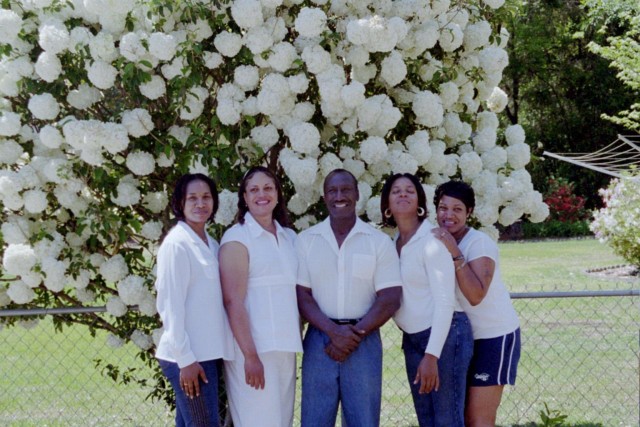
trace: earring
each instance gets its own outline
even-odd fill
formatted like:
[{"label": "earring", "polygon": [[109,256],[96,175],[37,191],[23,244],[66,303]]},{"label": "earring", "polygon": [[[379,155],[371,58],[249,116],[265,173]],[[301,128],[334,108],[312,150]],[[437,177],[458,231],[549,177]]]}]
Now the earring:
[{"label": "earring", "polygon": [[387,208],[384,212],[384,216],[387,218],[391,218],[392,216],[392,214],[389,208]]},{"label": "earring", "polygon": [[425,216],[426,212],[424,208],[420,207],[419,206],[417,210],[417,214],[420,218],[421,217]]}]

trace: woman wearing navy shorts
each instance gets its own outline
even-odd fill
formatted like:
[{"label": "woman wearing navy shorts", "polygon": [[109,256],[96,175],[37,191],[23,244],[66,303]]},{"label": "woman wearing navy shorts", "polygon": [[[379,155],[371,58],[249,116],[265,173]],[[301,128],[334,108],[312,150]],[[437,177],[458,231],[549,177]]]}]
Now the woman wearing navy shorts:
[{"label": "woman wearing navy shorts", "polygon": [[468,371],[465,422],[466,426],[495,426],[497,412],[505,383],[514,386],[521,347],[519,320],[511,302],[509,294],[501,278],[497,244],[487,235],[466,225],[475,205],[474,190],[466,183],[459,181],[450,181],[440,185],[436,190],[434,200],[437,210],[437,220],[440,227],[433,230],[433,234],[444,243],[454,260],[457,285],[456,296],[470,319],[474,337],[474,354]]}]

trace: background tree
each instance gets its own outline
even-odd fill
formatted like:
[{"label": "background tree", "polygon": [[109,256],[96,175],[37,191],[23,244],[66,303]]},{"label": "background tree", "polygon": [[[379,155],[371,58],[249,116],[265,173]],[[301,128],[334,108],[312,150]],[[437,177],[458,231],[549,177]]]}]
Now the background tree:
[{"label": "background tree", "polygon": [[576,192],[587,200],[586,207],[591,208],[601,205],[597,190],[606,185],[610,177],[560,161],[541,157],[543,151],[560,152],[591,152],[603,147],[616,139],[616,134],[625,133],[625,128],[602,118],[614,114],[630,105],[637,96],[624,87],[611,71],[609,59],[595,54],[589,47],[606,40],[607,36],[623,34],[627,25],[620,15],[622,10],[628,10],[632,7],[622,7],[635,2],[619,1],[620,8],[603,6],[615,2],[547,0],[533,1],[513,0],[507,3],[514,11],[504,23],[511,34],[509,46],[510,65],[505,71],[505,89],[512,99],[506,110],[509,121],[520,123],[526,130],[534,158],[528,168],[537,188],[547,191],[547,178],[552,175],[565,178],[575,183]]}]

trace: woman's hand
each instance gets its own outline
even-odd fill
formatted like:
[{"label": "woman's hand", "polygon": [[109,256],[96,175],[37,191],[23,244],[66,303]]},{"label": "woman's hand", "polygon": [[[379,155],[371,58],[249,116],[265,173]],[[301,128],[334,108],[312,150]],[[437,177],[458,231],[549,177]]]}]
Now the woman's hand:
[{"label": "woman's hand", "polygon": [[461,254],[460,250],[454,237],[450,234],[448,230],[442,227],[441,227],[431,229],[432,234],[443,243],[451,255],[455,257]]},{"label": "woman's hand", "polygon": [[264,368],[259,356],[256,354],[245,358],[244,366],[245,370],[245,380],[248,385],[254,388],[259,390],[264,389],[265,385]]},{"label": "woman's hand", "polygon": [[414,380],[414,384],[420,384],[419,394],[424,394],[429,393],[434,390],[438,392],[439,386],[439,379],[437,362],[439,358],[427,353],[422,359],[420,363]]},{"label": "woman's hand", "polygon": [[208,383],[204,370],[198,362],[195,362],[180,369],[180,373],[179,377],[180,383],[180,387],[189,398],[199,397],[200,393],[199,377],[204,383]]}]

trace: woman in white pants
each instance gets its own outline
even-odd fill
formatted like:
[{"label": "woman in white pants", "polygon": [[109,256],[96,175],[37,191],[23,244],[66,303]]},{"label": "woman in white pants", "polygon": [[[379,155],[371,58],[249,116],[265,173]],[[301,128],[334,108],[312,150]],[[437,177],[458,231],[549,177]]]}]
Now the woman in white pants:
[{"label": "woman in white pants", "polygon": [[253,167],[245,175],[240,186],[236,223],[222,237],[219,258],[224,303],[237,346],[234,361],[225,361],[225,377],[233,422],[235,427],[292,427],[293,419],[296,367],[296,352],[302,352],[300,324],[295,290],[297,269],[297,258],[294,248],[295,232],[288,227],[289,221],[279,182],[271,171],[263,167]]}]

